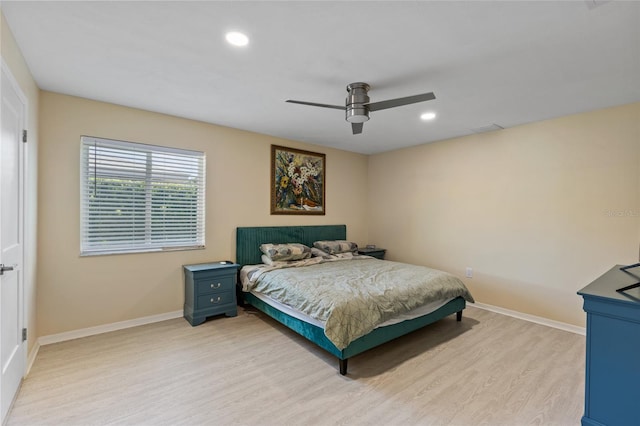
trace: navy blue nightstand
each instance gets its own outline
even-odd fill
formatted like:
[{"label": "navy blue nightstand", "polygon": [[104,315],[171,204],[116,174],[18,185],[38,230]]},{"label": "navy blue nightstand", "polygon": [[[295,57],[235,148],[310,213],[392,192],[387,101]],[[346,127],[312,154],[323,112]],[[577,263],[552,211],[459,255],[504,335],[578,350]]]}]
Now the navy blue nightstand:
[{"label": "navy blue nightstand", "polygon": [[370,256],[383,260],[386,252],[386,249],[385,249],[377,247],[375,248],[359,248],[358,250],[358,254],[362,255],[366,255]]},{"label": "navy blue nightstand", "polygon": [[203,323],[207,317],[222,314],[232,317],[237,315],[236,296],[236,276],[240,265],[230,262],[214,262],[210,263],[188,265],[184,265],[185,285],[184,317],[193,326]]}]

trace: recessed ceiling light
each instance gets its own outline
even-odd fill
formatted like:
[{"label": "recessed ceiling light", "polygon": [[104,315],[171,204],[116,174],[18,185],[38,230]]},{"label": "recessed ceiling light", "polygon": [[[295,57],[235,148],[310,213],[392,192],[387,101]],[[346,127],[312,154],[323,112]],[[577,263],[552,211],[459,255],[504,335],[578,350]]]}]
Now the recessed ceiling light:
[{"label": "recessed ceiling light", "polygon": [[428,112],[424,113],[419,117],[423,120],[433,120],[436,116],[437,115],[433,112]]},{"label": "recessed ceiling light", "polygon": [[227,41],[231,44],[235,46],[245,46],[249,43],[249,39],[245,34],[238,32],[228,32],[225,37]]}]

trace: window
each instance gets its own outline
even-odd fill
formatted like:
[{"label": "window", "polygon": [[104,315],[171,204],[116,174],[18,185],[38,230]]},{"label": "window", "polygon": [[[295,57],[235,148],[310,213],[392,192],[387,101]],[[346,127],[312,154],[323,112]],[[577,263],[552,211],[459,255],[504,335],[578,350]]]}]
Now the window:
[{"label": "window", "polygon": [[201,152],[82,136],[81,141],[81,255],[123,253],[200,248],[204,247],[205,173],[205,155]]}]

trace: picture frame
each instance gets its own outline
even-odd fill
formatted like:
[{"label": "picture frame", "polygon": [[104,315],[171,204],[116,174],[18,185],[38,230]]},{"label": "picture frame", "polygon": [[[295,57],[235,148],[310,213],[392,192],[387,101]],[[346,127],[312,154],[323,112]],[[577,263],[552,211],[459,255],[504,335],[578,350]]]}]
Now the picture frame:
[{"label": "picture frame", "polygon": [[308,215],[325,215],[325,162],[326,156],[322,153],[318,153],[275,145],[271,145],[271,214]]}]

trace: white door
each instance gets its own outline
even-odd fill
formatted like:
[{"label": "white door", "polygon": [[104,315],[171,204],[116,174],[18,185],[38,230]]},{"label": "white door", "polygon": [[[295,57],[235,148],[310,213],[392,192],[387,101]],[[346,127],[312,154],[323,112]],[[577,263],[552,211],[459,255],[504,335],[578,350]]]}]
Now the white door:
[{"label": "white door", "polygon": [[23,160],[24,148],[21,140],[25,115],[25,100],[3,62],[2,68],[0,116],[1,124],[0,151],[0,266],[0,317],[0,341],[1,371],[0,378],[1,422],[3,422],[21,382],[25,371],[26,353],[26,343],[22,340],[23,308],[23,206]]}]

